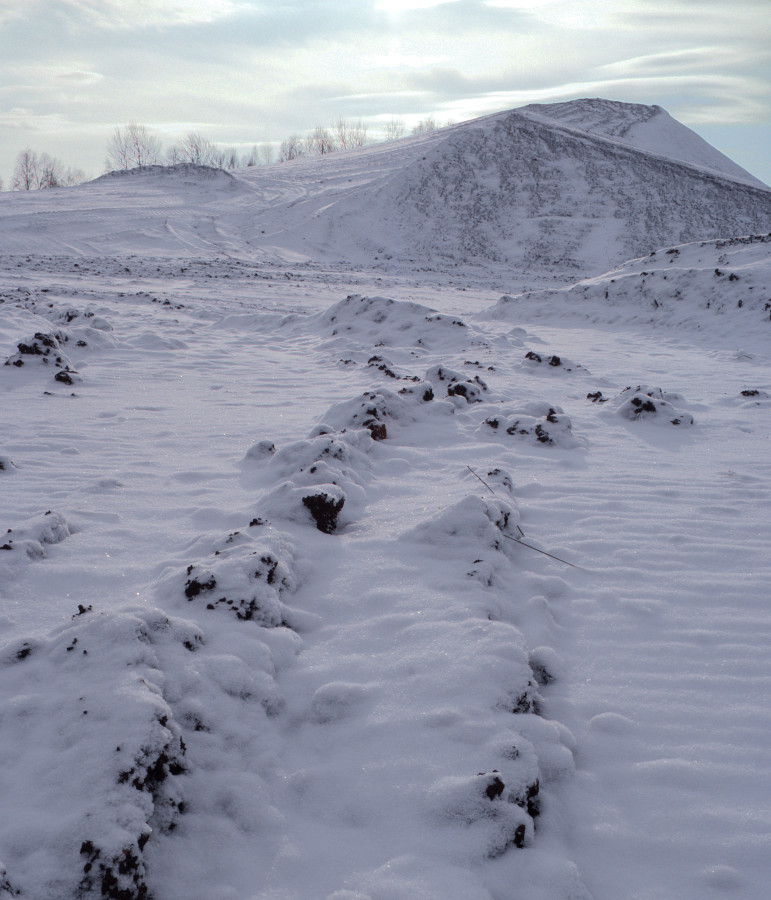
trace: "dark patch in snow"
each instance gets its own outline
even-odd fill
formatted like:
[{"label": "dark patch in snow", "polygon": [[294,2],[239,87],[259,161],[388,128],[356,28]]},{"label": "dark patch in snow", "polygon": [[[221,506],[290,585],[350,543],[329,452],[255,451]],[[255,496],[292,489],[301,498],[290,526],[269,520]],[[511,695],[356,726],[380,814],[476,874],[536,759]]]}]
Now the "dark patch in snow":
[{"label": "dark patch in snow", "polygon": [[344,498],[332,496],[326,492],[321,491],[302,497],[302,503],[309,511],[315,522],[317,529],[327,534],[333,534],[338,528],[338,516],[344,505]]}]

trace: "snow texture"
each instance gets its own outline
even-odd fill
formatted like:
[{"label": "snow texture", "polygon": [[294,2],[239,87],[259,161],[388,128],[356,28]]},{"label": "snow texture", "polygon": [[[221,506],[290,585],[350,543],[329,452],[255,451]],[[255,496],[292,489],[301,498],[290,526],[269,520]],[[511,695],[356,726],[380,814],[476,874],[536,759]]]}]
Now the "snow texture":
[{"label": "snow texture", "polygon": [[113,173],[78,188],[0,195],[0,497],[0,896],[37,900],[638,900],[764,897],[769,879],[769,489],[771,192],[657,107],[587,100],[516,110],[383,146],[231,174],[191,165]]}]

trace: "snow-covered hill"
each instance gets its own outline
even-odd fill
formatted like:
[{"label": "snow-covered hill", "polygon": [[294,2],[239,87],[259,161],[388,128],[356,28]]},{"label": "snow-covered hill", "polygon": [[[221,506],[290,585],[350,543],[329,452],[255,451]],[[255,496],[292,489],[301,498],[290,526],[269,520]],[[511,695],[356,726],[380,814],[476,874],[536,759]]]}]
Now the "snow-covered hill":
[{"label": "snow-covered hill", "polygon": [[527,107],[445,129],[430,136],[276,166],[243,170],[236,177],[186,165],[170,170],[158,167],[101,179],[73,190],[37,192],[34,196],[0,195],[0,236],[5,252],[77,252],[88,256],[121,253],[179,257],[227,255],[254,262],[328,262],[384,272],[392,277],[429,269],[467,280],[491,269],[562,278],[601,273],[652,248],[771,230],[771,192],[657,107],[587,100],[555,105]]},{"label": "snow-covered hill", "polygon": [[771,195],[693,143],[657,108],[582,101],[518,111],[386,147],[234,175],[188,167],[111,175],[79,189],[0,197],[0,897],[27,900],[694,900],[759,900],[769,882],[768,766],[771,620],[768,613],[771,365]]}]

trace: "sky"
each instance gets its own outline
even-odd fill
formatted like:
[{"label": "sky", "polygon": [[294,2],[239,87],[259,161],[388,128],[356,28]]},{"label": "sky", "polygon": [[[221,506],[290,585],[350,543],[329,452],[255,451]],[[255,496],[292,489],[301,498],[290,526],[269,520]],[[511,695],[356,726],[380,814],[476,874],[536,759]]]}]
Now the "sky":
[{"label": "sky", "polygon": [[8,188],[17,154],[28,147],[96,177],[105,170],[106,143],[116,127],[135,121],[148,127],[168,147],[193,130],[219,144],[241,150],[334,123],[339,117],[363,121],[374,140],[393,116],[402,118],[408,130],[424,117],[456,122],[523,105],[592,97],[659,105],[764,182],[771,184],[771,0],[585,0],[580,4],[558,0],[141,0],[0,0],[0,175]]}]

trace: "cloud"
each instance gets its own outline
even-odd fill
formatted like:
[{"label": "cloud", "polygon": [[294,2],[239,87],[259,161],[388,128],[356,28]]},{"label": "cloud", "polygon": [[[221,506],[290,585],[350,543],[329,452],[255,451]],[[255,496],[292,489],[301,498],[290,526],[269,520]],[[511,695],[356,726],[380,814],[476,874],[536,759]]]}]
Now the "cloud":
[{"label": "cloud", "polygon": [[[59,8],[63,7],[71,16],[70,20],[74,27],[83,27],[113,30],[128,30],[214,22],[233,15],[246,4],[237,0],[52,0]],[[31,0],[41,5],[52,5],[50,0]]]},{"label": "cloud", "polygon": [[57,76],[57,78],[71,85],[87,86],[97,84],[102,80],[104,76],[96,72],[72,70],[63,70]]},{"label": "cloud", "polygon": [[[83,152],[101,159],[105,139],[116,125],[135,119],[160,132],[167,143],[194,129],[222,143],[277,140],[344,117],[372,122],[391,116],[461,120],[524,104],[594,96],[661,104],[685,122],[770,121],[767,0],[736,0],[729,6],[706,0],[696,8],[692,0],[627,0],[622,4],[591,0],[579,5],[561,0],[268,0],[0,0],[4,50],[0,63],[0,113],[14,121],[14,143],[28,121],[31,141],[44,137],[44,123],[51,122],[49,152],[57,153],[64,120],[90,135]],[[26,120],[9,110],[28,109]]]}]

